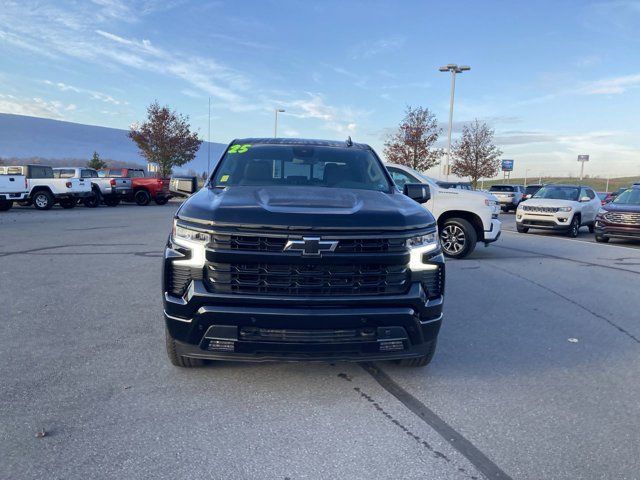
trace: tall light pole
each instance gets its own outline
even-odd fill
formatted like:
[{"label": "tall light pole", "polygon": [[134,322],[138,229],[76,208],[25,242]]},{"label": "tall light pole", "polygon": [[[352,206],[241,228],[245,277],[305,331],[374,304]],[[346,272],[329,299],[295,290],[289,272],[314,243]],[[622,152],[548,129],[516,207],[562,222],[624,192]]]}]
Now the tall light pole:
[{"label": "tall light pole", "polygon": [[532,170],[530,169],[525,169],[524,186],[525,188],[527,185],[528,172]]},{"label": "tall light pole", "polygon": [[449,123],[448,134],[447,152],[446,171],[446,179],[448,180],[449,176],[451,152],[451,141],[452,131],[453,113],[455,89],[455,76],[459,73],[470,70],[470,66],[459,66],[455,64],[449,64],[439,68],[439,71],[444,72],[450,72],[451,78],[450,101]]},{"label": "tall light pole", "polygon": [[275,114],[274,133],[274,138],[277,138],[278,117],[278,113],[284,113],[285,111],[284,109],[280,109],[276,108],[277,109],[274,109]]}]

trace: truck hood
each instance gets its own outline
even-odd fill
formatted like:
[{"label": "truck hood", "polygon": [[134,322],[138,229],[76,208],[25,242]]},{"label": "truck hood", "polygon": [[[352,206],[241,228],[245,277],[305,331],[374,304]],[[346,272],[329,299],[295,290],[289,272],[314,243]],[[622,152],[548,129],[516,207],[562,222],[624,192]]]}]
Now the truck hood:
[{"label": "truck hood", "polygon": [[417,203],[400,193],[387,193],[374,191],[319,187],[268,187],[235,186],[222,189],[203,188],[188,199],[178,211],[178,218],[202,224],[249,228],[271,228],[297,230],[412,230],[436,225],[433,216]]},{"label": "truck hood", "polygon": [[547,207],[574,207],[580,202],[568,200],[552,199],[532,198],[522,202],[522,205],[530,206]]}]

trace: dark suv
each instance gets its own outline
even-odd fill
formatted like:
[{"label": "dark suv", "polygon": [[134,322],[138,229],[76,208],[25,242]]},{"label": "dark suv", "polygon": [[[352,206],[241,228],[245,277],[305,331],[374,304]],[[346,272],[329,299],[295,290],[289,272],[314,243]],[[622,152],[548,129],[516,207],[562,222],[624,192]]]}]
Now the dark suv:
[{"label": "dark suv", "polygon": [[200,365],[207,359],[251,361],[285,360],[290,361],[310,360],[349,361],[396,359],[407,365],[424,366],[433,358],[442,317],[445,270],[433,216],[420,205],[430,199],[429,186],[408,183],[400,194],[376,153],[367,145],[348,142],[253,138],[232,141],[205,186],[186,201],[177,212],[164,255],[163,293],[167,349],[170,360],[176,366],[188,367]]},{"label": "dark suv", "polygon": [[612,201],[602,206],[596,218],[595,229],[596,241],[601,242],[608,242],[610,238],[633,239],[640,240],[640,184],[622,192]]}]

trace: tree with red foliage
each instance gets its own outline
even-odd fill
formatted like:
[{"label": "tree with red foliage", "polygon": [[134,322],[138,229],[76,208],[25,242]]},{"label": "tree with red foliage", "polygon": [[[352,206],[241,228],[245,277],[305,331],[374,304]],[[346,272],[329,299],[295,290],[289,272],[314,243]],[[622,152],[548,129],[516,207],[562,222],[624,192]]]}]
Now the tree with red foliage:
[{"label": "tree with red foliage", "polygon": [[434,114],[428,108],[408,106],[405,111],[405,116],[399,126],[397,131],[388,137],[385,146],[384,153],[388,162],[405,165],[419,171],[424,171],[436,165],[443,152],[433,147],[441,132]]},{"label": "tree with red foliage", "polygon": [[166,177],[172,174],[173,167],[184,165],[194,159],[202,141],[195,132],[191,132],[187,117],[177,113],[166,106],[161,107],[156,100],[147,108],[147,121],[141,124],[135,124],[131,126],[129,136],[137,145],[141,154],[147,161],[158,165],[158,172],[161,177]]}]

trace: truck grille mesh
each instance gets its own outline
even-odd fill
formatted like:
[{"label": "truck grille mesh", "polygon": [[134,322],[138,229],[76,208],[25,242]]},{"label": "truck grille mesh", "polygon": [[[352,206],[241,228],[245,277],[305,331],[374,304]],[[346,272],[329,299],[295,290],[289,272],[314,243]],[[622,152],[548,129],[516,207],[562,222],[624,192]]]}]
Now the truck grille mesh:
[{"label": "truck grille mesh", "polygon": [[423,287],[427,292],[429,298],[435,298],[440,297],[443,293],[445,277],[445,270],[443,266],[439,266],[437,269],[424,271],[422,275],[422,283]]},{"label": "truck grille mesh", "polygon": [[523,205],[523,210],[528,212],[537,213],[545,213],[550,214],[558,212],[558,208],[556,207],[551,207],[531,206]]},{"label": "truck grille mesh", "polygon": [[201,269],[194,269],[190,267],[177,265],[172,262],[168,268],[167,283],[166,288],[171,295],[179,297],[183,296],[187,289],[192,279],[202,279],[203,277]]},{"label": "truck grille mesh", "polygon": [[[223,235],[217,234],[212,237],[210,248],[221,250],[226,250],[272,252],[282,252],[289,238],[281,237],[253,236],[245,235]],[[334,253],[374,253],[403,252],[405,249],[405,238],[362,238],[358,239],[340,239],[337,247]]]},{"label": "truck grille mesh", "polygon": [[320,295],[357,295],[400,294],[406,292],[409,286],[408,269],[403,265],[388,265],[368,264],[364,265],[280,264],[241,264],[209,263],[207,271],[207,287],[217,293],[309,296]]}]

